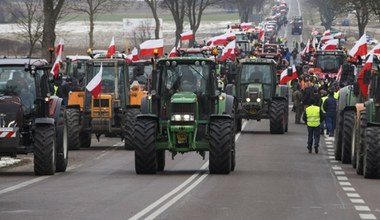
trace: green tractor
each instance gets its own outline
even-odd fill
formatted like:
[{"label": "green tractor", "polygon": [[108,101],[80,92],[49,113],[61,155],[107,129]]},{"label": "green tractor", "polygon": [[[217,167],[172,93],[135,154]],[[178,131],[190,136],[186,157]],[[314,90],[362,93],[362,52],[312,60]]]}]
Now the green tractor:
[{"label": "green tractor", "polygon": [[377,65],[377,70],[373,69],[371,71],[365,72],[363,80],[365,84],[369,85],[369,92],[367,101],[364,102],[365,111],[362,111],[360,115],[359,138],[359,149],[357,155],[357,174],[363,174],[365,178],[380,178],[380,109],[380,79],[379,75],[380,69]]},{"label": "green tractor", "polygon": [[152,88],[150,88],[148,96],[143,97],[141,104],[141,112],[136,119],[134,133],[135,155],[135,169],[137,174],[154,174],[158,171],[163,171],[165,166],[165,152],[169,151],[172,155],[172,159],[177,153],[198,152],[204,159],[206,151],[209,151],[209,171],[213,174],[228,174],[235,169],[235,119],[236,103],[233,96],[227,95],[217,89],[217,79],[215,70],[216,64],[212,59],[197,57],[175,57],[171,58],[162,58],[157,61],[152,76]]},{"label": "green tractor", "polygon": [[[232,94],[236,96],[238,101],[238,110],[236,114],[237,126],[237,130],[240,131],[242,126],[242,119],[253,120],[270,119],[270,133],[275,134],[284,134],[288,129],[289,99],[288,101],[289,94],[287,85],[278,85],[278,82],[276,74],[276,62],[271,59],[259,59],[242,59],[240,61],[235,79],[235,85],[227,85],[226,90],[227,94]],[[292,70],[288,72],[291,74]]]}]

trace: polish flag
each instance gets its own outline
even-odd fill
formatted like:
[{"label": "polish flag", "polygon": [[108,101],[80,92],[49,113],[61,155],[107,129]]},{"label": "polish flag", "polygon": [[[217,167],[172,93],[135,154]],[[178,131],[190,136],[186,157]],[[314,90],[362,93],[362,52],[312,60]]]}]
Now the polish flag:
[{"label": "polish flag", "polygon": [[285,84],[291,80],[298,78],[298,76],[295,65],[292,65],[292,76],[288,76],[288,69],[286,69],[281,73],[280,80],[280,84]]},{"label": "polish flag", "polygon": [[226,45],[227,43],[227,34],[224,34],[220,35],[213,37],[207,41],[207,45]]},{"label": "polish flag", "polygon": [[157,50],[158,54],[156,55],[161,56],[163,55],[164,40],[162,39],[156,39],[154,40],[149,40],[145,41],[141,44],[140,45],[140,57],[150,56],[154,56],[154,51]]},{"label": "polish flag", "polygon": [[365,64],[360,72],[358,76],[357,81],[361,90],[362,95],[365,97],[369,96],[368,95],[368,85],[364,84],[364,75],[366,71],[371,71],[373,63],[373,53],[371,53],[368,58]]},{"label": "polish flag", "polygon": [[342,32],[338,32],[333,35],[335,39],[336,38],[342,38],[343,36]]},{"label": "polish flag", "polygon": [[324,30],[323,36],[327,36],[331,35],[330,29],[329,29],[325,31]]},{"label": "polish flag", "polygon": [[170,52],[168,56],[171,57],[177,57],[178,55],[177,51],[177,47],[173,47],[173,48]]},{"label": "polish flag", "polygon": [[335,38],[331,35],[325,35],[327,36],[322,36],[320,40],[320,42],[324,43],[330,40],[334,39]]},{"label": "polish flag", "polygon": [[61,37],[59,44],[57,45],[56,52],[56,56],[58,56],[60,52],[61,53],[62,53],[64,49],[64,41]]},{"label": "polish flag", "polygon": [[322,46],[321,50],[336,50],[338,48],[339,40],[337,39],[333,39],[328,41]]},{"label": "polish flag", "polygon": [[351,56],[356,58],[358,56],[365,56],[367,53],[367,47],[368,47],[366,39],[366,34],[363,34],[359,40],[358,40],[354,46],[348,53]]},{"label": "polish flag", "polygon": [[181,41],[192,40],[194,37],[193,32],[194,31],[191,30],[181,33],[180,38]]},{"label": "polish flag", "polygon": [[308,53],[310,52],[310,41],[312,40],[308,40],[306,45],[304,49],[302,50],[301,55],[303,55],[303,56]]},{"label": "polish flag", "polygon": [[134,48],[131,52],[131,54],[127,55],[126,60],[127,63],[134,62],[132,61],[137,61],[139,60],[138,51],[136,47],[134,47]]},{"label": "polish flag", "polygon": [[342,64],[339,69],[337,74],[336,81],[340,81],[342,72]]},{"label": "polish flag", "polygon": [[369,53],[378,54],[380,54],[380,43],[376,45]]},{"label": "polish flag", "polygon": [[52,75],[53,73],[54,78],[57,78],[59,74],[60,65],[62,62],[62,55],[64,47],[64,41],[65,40],[61,39],[57,47],[56,52],[56,59],[50,72]]},{"label": "polish flag", "polygon": [[108,50],[106,56],[107,58],[111,58],[116,52],[116,48],[114,38],[113,36],[110,44],[108,48]]},{"label": "polish flag", "polygon": [[264,42],[265,38],[264,39],[265,35],[265,32],[262,28],[259,33],[259,38],[261,42]]},{"label": "polish flag", "polygon": [[234,51],[236,47],[236,41],[234,40],[227,44],[227,46],[223,49],[222,54],[219,60],[220,61],[224,61],[229,58],[233,59],[235,58],[235,54]]},{"label": "polish flag", "polygon": [[92,95],[96,98],[97,98],[101,91],[102,81],[102,74],[103,70],[102,63],[101,64],[100,69],[98,73],[95,76],[88,84],[86,87],[87,90],[92,93]]},{"label": "polish flag", "polygon": [[241,29],[246,30],[250,29],[252,27],[252,23],[250,22],[246,23],[241,23],[240,26]]}]

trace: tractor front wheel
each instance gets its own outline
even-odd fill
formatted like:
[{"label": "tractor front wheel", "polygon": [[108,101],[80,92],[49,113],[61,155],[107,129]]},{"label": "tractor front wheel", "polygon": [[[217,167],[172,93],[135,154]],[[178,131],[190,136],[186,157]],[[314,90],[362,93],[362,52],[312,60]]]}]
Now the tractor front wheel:
[{"label": "tractor front wheel", "polygon": [[232,145],[231,134],[233,131],[233,124],[232,126],[233,121],[230,119],[225,119],[219,118],[211,120],[209,127],[210,137],[209,162],[209,170],[211,174],[229,174],[231,170],[231,159],[232,153],[231,149]]},{"label": "tractor front wheel", "polygon": [[135,129],[134,136],[134,143],[136,143],[135,148],[135,170],[137,174],[156,174],[157,170],[157,156],[155,143],[156,135],[156,130],[157,124],[155,120],[142,118],[143,119],[136,119]]},{"label": "tractor front wheel", "polygon": [[34,171],[35,175],[52,175],[56,172],[56,130],[54,124],[37,124],[34,131]]}]

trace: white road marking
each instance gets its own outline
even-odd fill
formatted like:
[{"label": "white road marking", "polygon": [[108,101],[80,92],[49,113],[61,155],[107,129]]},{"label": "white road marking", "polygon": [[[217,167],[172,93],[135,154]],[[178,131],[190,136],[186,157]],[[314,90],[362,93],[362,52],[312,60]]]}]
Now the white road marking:
[{"label": "white road marking", "polygon": [[349,179],[345,176],[337,176],[337,179],[341,181],[346,181]]},{"label": "white road marking", "polygon": [[329,145],[325,146],[329,149],[333,149],[335,147],[331,145]]},{"label": "white road marking", "polygon": [[357,193],[347,193],[348,198],[349,197],[356,198],[360,198],[360,195]]},{"label": "white road marking", "polygon": [[329,156],[329,159],[335,159],[335,156]]},{"label": "white road marking", "polygon": [[343,171],[335,171],[335,175],[345,175],[345,172]]},{"label": "white road marking", "polygon": [[327,149],[328,152],[334,152],[336,150],[332,149]]},{"label": "white road marking", "polygon": [[350,199],[352,203],[364,204],[365,203],[363,199]]},{"label": "white road marking", "polygon": [[[334,155],[335,155],[335,153],[330,151],[329,150],[328,155]],[[333,160],[335,157],[336,156],[334,156]]]},{"label": "white road marking", "polygon": [[[0,190],[0,195],[17,190],[30,185],[41,181],[46,179],[52,176],[42,176],[40,177],[34,178],[32,179],[18,184],[4,189],[2,190]],[[57,175],[61,174],[59,173],[55,174]]]},{"label": "white road marking", "polygon": [[370,211],[370,208],[367,206],[355,206],[355,209],[358,211]]},{"label": "white road marking", "polygon": [[333,144],[334,143],[330,141],[326,141],[326,145],[328,145],[332,146]]},{"label": "white road marking", "polygon": [[[334,160],[330,160],[330,163],[338,163],[340,161]],[[338,170],[337,172],[339,172]]]},{"label": "white road marking", "polygon": [[336,166],[332,166],[332,169],[335,170],[342,170],[342,167]]},{"label": "white road marking", "polygon": [[342,186],[351,186],[351,183],[349,182],[340,182],[338,183]]},{"label": "white road marking", "polygon": [[369,220],[378,219],[372,214],[359,214],[359,215],[361,219]]},{"label": "white road marking", "polygon": [[356,190],[352,187],[343,187],[341,188],[345,191],[355,192]]}]

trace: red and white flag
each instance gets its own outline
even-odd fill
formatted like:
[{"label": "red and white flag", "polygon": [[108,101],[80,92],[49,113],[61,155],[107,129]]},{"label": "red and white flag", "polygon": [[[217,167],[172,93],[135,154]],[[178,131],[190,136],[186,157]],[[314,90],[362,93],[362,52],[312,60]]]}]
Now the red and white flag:
[{"label": "red and white flag", "polygon": [[139,60],[138,51],[136,47],[134,47],[134,48],[131,52],[131,54],[128,54],[126,58],[126,62],[129,63],[134,61],[138,61]]},{"label": "red and white flag", "polygon": [[335,38],[331,35],[325,35],[327,36],[322,36],[320,40],[320,42],[324,43],[330,40],[334,39]]},{"label": "red and white flag", "polygon": [[177,57],[178,56],[177,47],[173,47],[173,48],[168,55],[168,57]]},{"label": "red and white flag", "polygon": [[342,32],[338,32],[334,34],[334,36],[333,34],[334,38],[339,38],[337,39],[343,38],[343,33]]},{"label": "red and white flag", "polygon": [[356,42],[354,46],[348,53],[351,56],[356,58],[358,56],[365,56],[367,53],[367,46],[368,48],[366,37],[367,39],[366,34],[363,34],[360,39]]},{"label": "red and white flag", "polygon": [[380,53],[380,43],[376,45],[369,53],[370,55],[370,53],[377,54],[379,55]]},{"label": "red and white flag", "polygon": [[229,58],[233,60],[234,58],[235,60],[235,53],[234,51],[236,47],[236,41],[234,40],[227,44],[227,46],[223,49],[222,54],[219,60],[220,61],[224,61]]},{"label": "red and white flag", "polygon": [[240,24],[240,28],[243,30],[247,30],[251,28],[252,27],[252,23],[250,22],[244,22]]},{"label": "red and white flag", "polygon": [[329,29],[325,31],[324,30],[323,36],[327,36],[331,35],[330,29]]},{"label": "red and white flag", "polygon": [[340,81],[342,73],[342,65],[341,65],[337,73],[336,81]]},{"label": "red and white flag", "polygon": [[156,39],[154,40],[148,40],[140,44],[140,57],[153,56],[154,56],[154,51],[156,50],[158,54],[156,55],[161,56],[163,55],[164,40],[162,39]]},{"label": "red and white flag", "polygon": [[227,34],[225,33],[226,34],[219,35],[211,38],[207,41],[207,45],[226,45],[227,43]]},{"label": "red and white flag", "polygon": [[262,42],[264,42],[265,38],[265,30],[263,29],[261,29],[259,33],[259,40]]},{"label": "red and white flag", "polygon": [[87,90],[92,93],[92,95],[96,98],[97,98],[101,91],[102,81],[102,74],[103,70],[102,63],[101,64],[99,71],[95,76],[95,77],[91,79],[91,80],[86,87]]},{"label": "red and white flag", "polygon": [[310,41],[312,40],[308,40],[306,45],[304,49],[302,50],[301,55],[304,56],[306,54],[310,52]]},{"label": "red and white flag", "polygon": [[281,73],[280,80],[280,84],[285,84],[291,80],[298,78],[298,76],[295,65],[292,65],[292,74],[290,77],[288,74],[288,69],[286,69]]},{"label": "red and white flag", "polygon": [[359,74],[357,80],[358,83],[362,94],[365,97],[369,96],[368,95],[368,85],[364,84],[364,75],[366,71],[371,71],[373,63],[373,53],[371,53],[368,58],[365,64]]},{"label": "red and white flag", "polygon": [[191,30],[181,33],[180,38],[181,41],[192,40],[194,37],[193,32],[194,31]]},{"label": "red and white flag", "polygon": [[337,39],[333,39],[331,40],[330,40],[326,42],[325,43],[322,47],[321,50],[335,50],[337,49],[339,44],[339,40]]},{"label": "red and white flag", "polygon": [[56,59],[50,72],[52,75],[53,73],[54,78],[57,78],[59,74],[60,65],[62,62],[62,55],[64,47],[64,41],[65,40],[61,39],[57,47],[56,52]]},{"label": "red and white flag", "polygon": [[113,36],[112,39],[107,51],[106,57],[109,58],[111,58],[116,52],[116,48],[114,38]]}]

